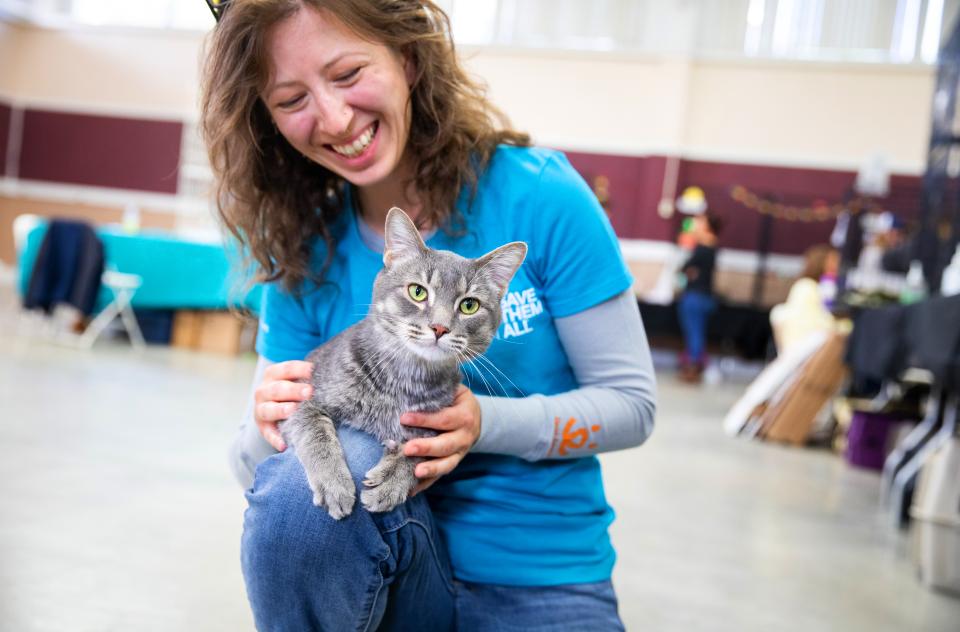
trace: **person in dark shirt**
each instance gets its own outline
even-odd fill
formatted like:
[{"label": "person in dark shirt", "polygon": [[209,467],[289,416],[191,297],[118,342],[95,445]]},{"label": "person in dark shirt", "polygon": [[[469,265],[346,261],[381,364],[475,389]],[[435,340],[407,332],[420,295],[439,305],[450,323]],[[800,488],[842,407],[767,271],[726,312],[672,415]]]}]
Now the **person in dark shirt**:
[{"label": "person in dark shirt", "polygon": [[716,308],[716,301],[713,294],[713,280],[717,249],[716,245],[721,225],[718,217],[705,213],[694,218],[692,233],[696,244],[690,256],[681,268],[685,281],[684,289],[678,301],[678,315],[684,338],[685,351],[681,358],[679,377],[684,382],[699,383],[704,368],[706,333],[709,316]]}]

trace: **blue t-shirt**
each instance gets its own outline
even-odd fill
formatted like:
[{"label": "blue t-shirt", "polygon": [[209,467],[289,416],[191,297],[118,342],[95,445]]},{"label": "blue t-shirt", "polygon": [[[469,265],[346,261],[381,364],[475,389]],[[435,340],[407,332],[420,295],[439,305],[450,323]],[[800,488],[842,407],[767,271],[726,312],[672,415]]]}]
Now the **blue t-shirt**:
[{"label": "blue t-shirt", "polygon": [[[502,302],[503,320],[496,338],[485,355],[503,374],[479,376],[472,365],[464,367],[464,383],[477,394],[518,397],[534,394],[552,395],[578,388],[552,319],[578,313],[623,292],[632,284],[612,229],[593,193],[561,153],[547,149],[499,146],[482,177],[471,205],[464,194],[459,202],[466,226],[466,233],[455,237],[438,230],[426,244],[474,258],[510,241],[525,241],[529,252]],[[593,456],[578,459],[529,462],[512,456],[469,454],[451,474],[442,478],[427,492],[438,526],[446,542],[455,576],[462,581],[515,585],[551,585],[608,580],[616,557],[606,531],[614,516],[604,497],[599,461]],[[323,286],[312,286],[298,301],[276,283],[266,286],[257,351],[272,362],[304,358],[312,349],[364,317],[383,258],[362,240],[353,212],[346,212],[333,230],[338,245]],[[322,243],[315,251],[315,265],[324,260]]]}]

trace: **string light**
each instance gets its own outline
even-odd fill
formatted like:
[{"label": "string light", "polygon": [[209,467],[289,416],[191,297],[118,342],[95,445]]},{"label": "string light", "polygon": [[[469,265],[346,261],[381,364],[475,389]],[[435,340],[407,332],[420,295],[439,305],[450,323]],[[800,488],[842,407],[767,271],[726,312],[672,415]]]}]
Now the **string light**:
[{"label": "string light", "polygon": [[854,198],[845,204],[836,204],[816,203],[811,206],[796,206],[773,202],[765,199],[741,185],[736,185],[731,188],[730,194],[731,198],[747,208],[755,211],[763,215],[769,215],[777,219],[793,222],[818,222],[835,220],[838,216],[845,212],[849,212],[855,215],[864,212],[883,212],[882,208],[874,201],[860,197]]}]

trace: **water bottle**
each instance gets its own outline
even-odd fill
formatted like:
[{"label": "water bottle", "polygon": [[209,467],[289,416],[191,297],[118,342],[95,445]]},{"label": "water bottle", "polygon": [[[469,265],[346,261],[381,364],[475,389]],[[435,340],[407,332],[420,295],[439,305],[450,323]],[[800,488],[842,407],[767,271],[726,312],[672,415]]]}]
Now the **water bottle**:
[{"label": "water bottle", "polygon": [[133,203],[126,205],[123,214],[121,224],[123,231],[128,234],[135,234],[139,232],[140,228],[140,209]]},{"label": "water bottle", "polygon": [[941,282],[941,295],[946,296],[960,294],[960,244],[958,244],[950,264],[944,269]]},{"label": "water bottle", "polygon": [[922,263],[918,260],[913,260],[910,265],[905,284],[900,295],[900,302],[903,304],[909,304],[917,302],[925,298],[927,293],[926,285],[923,274]]}]

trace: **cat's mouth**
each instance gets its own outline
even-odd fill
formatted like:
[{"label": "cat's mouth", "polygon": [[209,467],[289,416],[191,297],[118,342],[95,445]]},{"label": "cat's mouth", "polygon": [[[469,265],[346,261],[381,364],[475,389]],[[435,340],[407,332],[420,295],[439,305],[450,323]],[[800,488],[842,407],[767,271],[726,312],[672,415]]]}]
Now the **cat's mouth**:
[{"label": "cat's mouth", "polygon": [[424,336],[422,337],[412,337],[406,340],[406,345],[414,354],[423,359],[434,362],[446,361],[457,358],[454,350],[450,348],[443,338],[439,339]]}]

